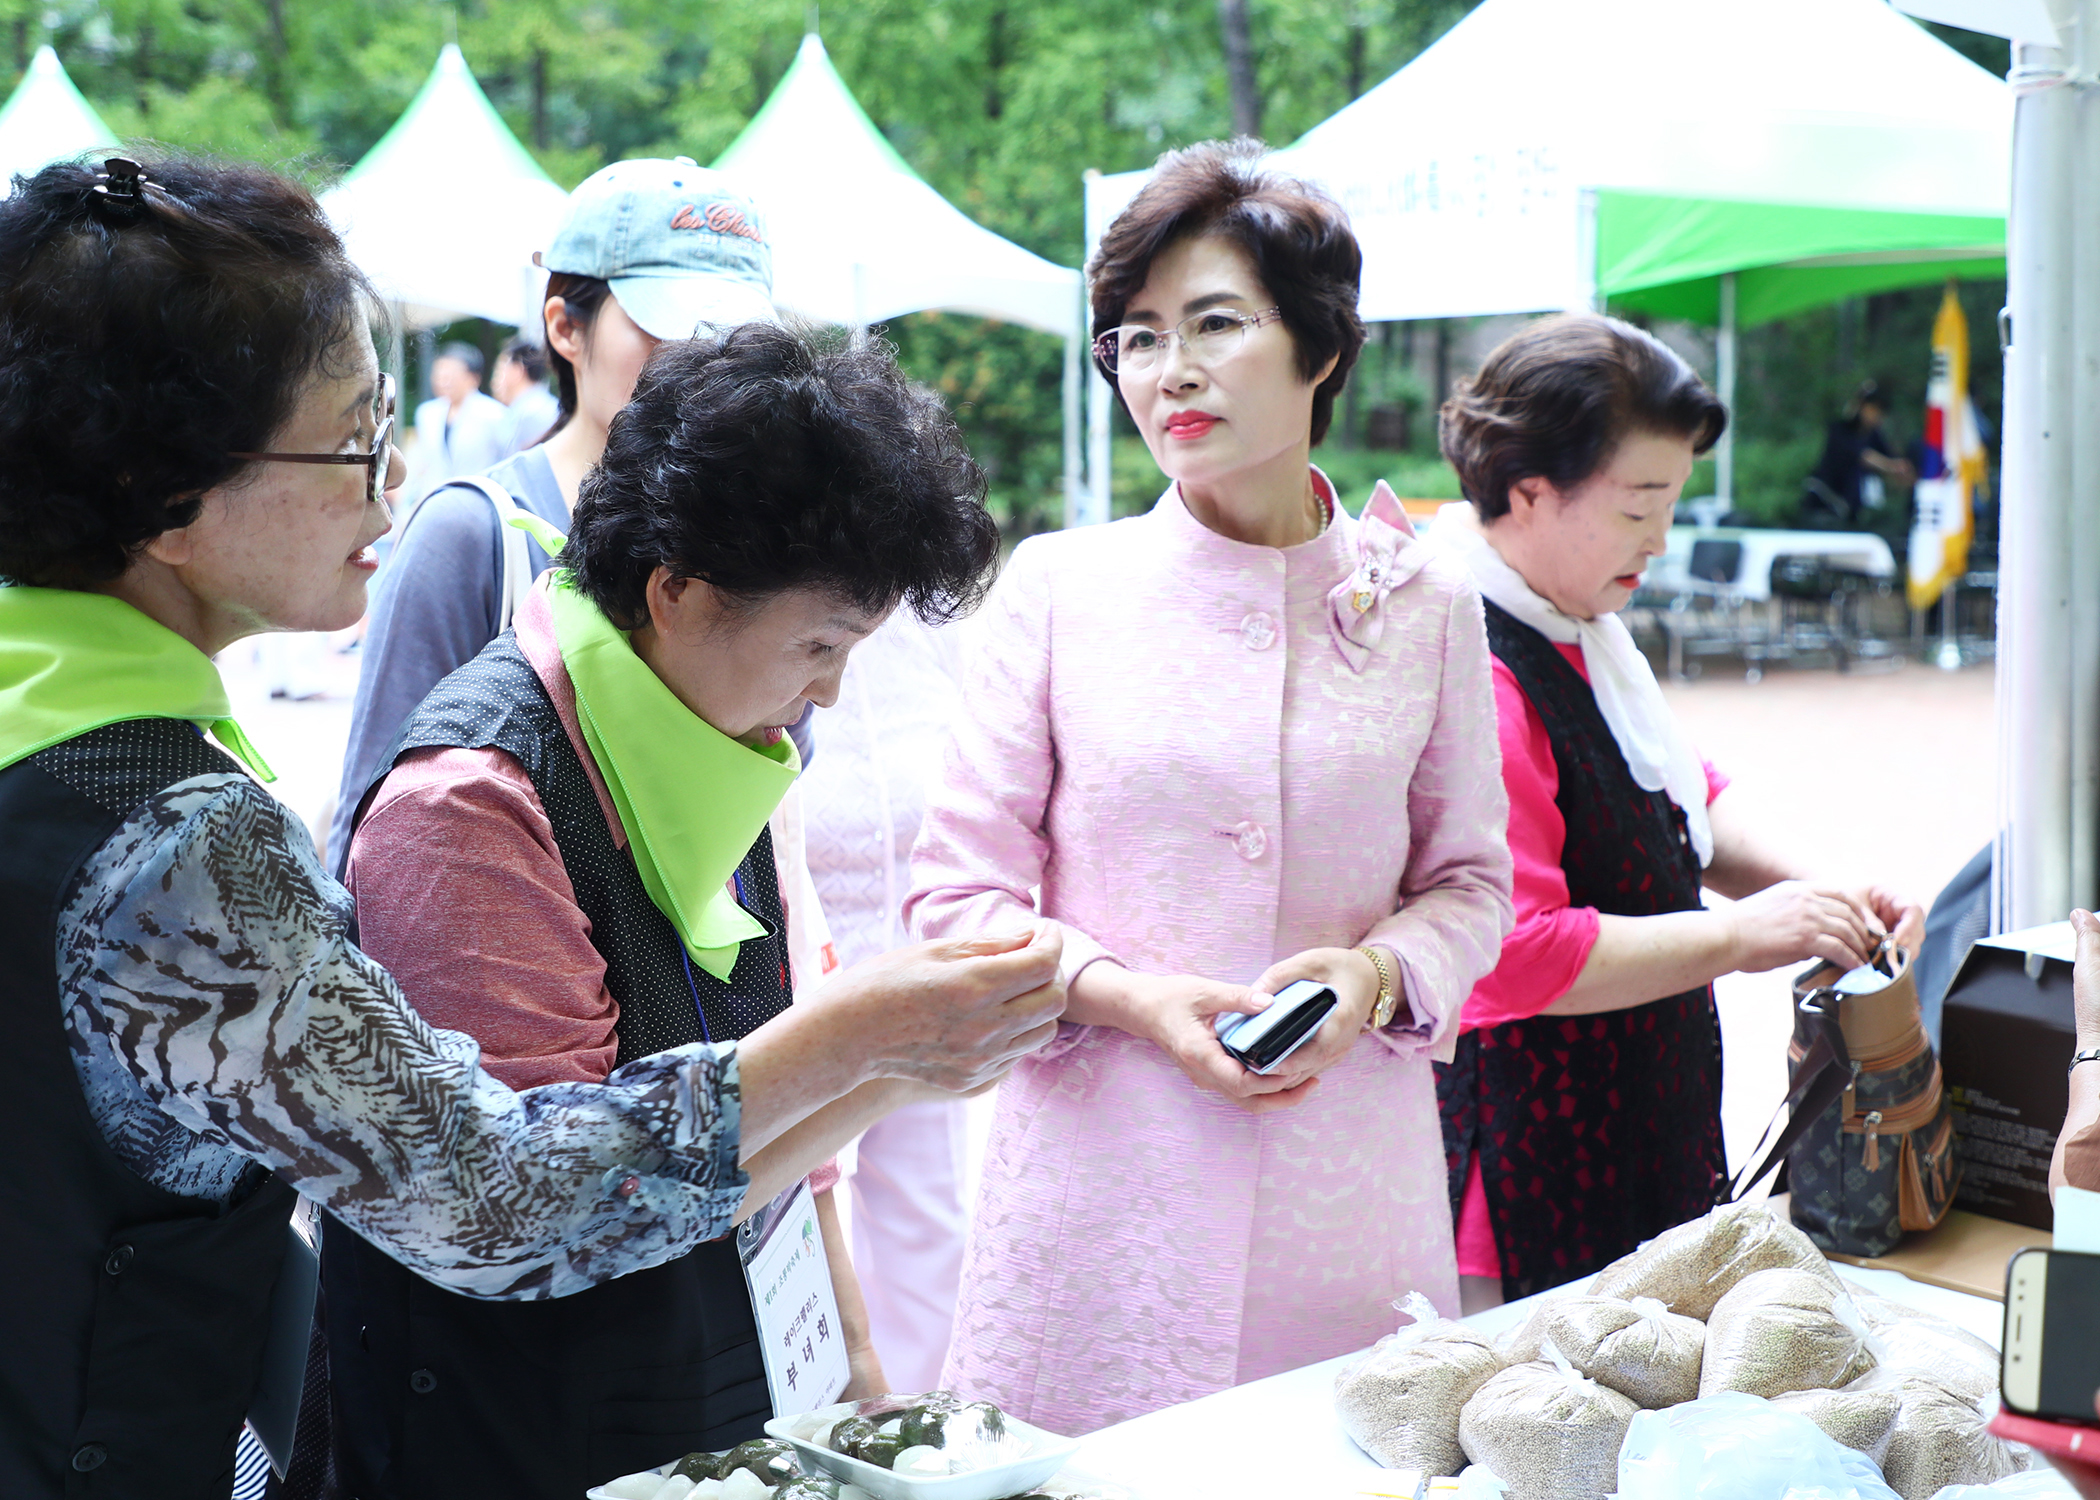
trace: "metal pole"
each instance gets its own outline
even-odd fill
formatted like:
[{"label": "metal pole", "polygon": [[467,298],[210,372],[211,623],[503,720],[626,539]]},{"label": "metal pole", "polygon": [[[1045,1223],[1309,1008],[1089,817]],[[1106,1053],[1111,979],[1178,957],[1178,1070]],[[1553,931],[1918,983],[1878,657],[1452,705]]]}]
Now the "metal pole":
[{"label": "metal pole", "polygon": [[2078,305],[2098,292],[2086,267],[2097,249],[2080,206],[2094,191],[2078,167],[2081,84],[2072,81],[2092,43],[2090,22],[2100,11],[2100,0],[2047,0],[2064,48],[2018,43],[2013,78],[2021,96],[2016,109],[2008,238],[2008,300],[2012,337],[2006,360],[2006,406],[1999,604],[2001,651],[1996,683],[2001,826],[1996,879],[1998,931],[2060,920],[2072,905],[2094,902],[2093,643],[2077,641],[2078,631],[2093,629],[2093,578],[2074,581],[2093,527],[2074,522],[2076,482],[2091,475],[2095,435],[2074,425],[2084,405],[2077,366]]},{"label": "metal pole", "polygon": [[1730,271],[1720,276],[1720,315],[1716,346],[1717,395],[1729,414],[1730,419],[1715,447],[1715,493],[1725,510],[1734,508],[1733,483],[1737,370],[1737,273]]},{"label": "metal pole", "polygon": [[1062,383],[1062,428],[1064,483],[1064,527],[1078,525],[1085,492],[1082,398],[1082,334],[1076,330],[1065,338]]},{"label": "metal pole", "polygon": [[[1082,503],[1077,509],[1075,524],[1100,524],[1109,521],[1112,512],[1111,455],[1111,392],[1082,350],[1080,379],[1086,390],[1086,449],[1087,483]],[[1082,172],[1083,194],[1088,200],[1085,205],[1085,252],[1082,258],[1081,329],[1091,328],[1091,306],[1084,288],[1085,266],[1092,258],[1093,250],[1108,225],[1096,222],[1089,186],[1102,175],[1097,168],[1087,168]]]}]

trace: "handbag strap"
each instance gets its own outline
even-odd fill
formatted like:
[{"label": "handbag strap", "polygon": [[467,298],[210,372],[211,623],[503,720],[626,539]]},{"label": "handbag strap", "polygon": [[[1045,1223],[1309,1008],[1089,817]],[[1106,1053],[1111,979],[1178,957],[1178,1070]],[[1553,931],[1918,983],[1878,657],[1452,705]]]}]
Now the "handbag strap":
[{"label": "handbag strap", "polygon": [[[1780,1165],[1809,1128],[1840,1100],[1852,1081],[1853,1065],[1837,1017],[1839,994],[1832,988],[1819,988],[1803,996],[1798,1005],[1814,1036],[1793,1076],[1788,1094],[1775,1110],[1748,1162],[1731,1182],[1724,1202],[1737,1202]],[[1788,1116],[1783,1128],[1779,1128],[1782,1115]]]}]

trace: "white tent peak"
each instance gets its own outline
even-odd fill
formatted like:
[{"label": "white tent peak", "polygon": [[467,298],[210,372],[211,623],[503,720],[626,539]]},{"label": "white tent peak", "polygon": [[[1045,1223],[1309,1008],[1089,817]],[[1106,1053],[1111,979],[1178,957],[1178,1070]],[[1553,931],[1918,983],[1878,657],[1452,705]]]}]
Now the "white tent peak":
[{"label": "white tent peak", "polygon": [[833,65],[818,33],[806,32],[792,63],[763,106],[714,164],[720,170],[734,170],[744,166],[747,159],[762,158],[782,127],[776,116],[795,116],[796,130],[831,137],[841,149],[878,163],[886,170],[918,177],[866,113]]},{"label": "white tent peak", "polygon": [[446,44],[428,78],[402,115],[322,202],[353,256],[388,301],[404,306],[412,323],[430,325],[469,315],[536,328],[539,279],[530,258],[549,243],[566,207],[567,196],[511,133],[476,81],[457,44]]},{"label": "white tent peak", "polygon": [[403,114],[344,179],[345,187],[372,173],[413,171],[430,176],[448,175],[458,170],[454,163],[471,163],[476,170],[495,170],[507,178],[553,184],[548,175],[512,134],[481,88],[456,43],[446,43],[430,74]]},{"label": "white tent peak", "polygon": [[13,176],[30,174],[53,162],[115,147],[119,138],[91,106],[68,75],[52,46],[39,47],[15,92],[0,109],[0,197],[10,192]]},{"label": "white tent peak", "polygon": [[810,32],[773,94],[713,166],[735,178],[756,204],[774,251],[774,300],[781,308],[821,321],[859,327],[925,309],[946,309],[997,318],[1069,337],[1078,331],[1078,276],[976,224],[919,177],[874,124],[838,74],[817,34]]}]

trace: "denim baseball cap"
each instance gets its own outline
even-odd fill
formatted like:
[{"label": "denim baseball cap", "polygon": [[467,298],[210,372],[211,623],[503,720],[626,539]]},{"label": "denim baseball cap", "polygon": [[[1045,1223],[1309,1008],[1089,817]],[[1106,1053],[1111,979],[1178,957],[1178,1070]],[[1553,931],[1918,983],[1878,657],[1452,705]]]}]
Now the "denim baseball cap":
[{"label": "denim baseball cap", "polygon": [[771,299],[772,254],[754,204],[722,174],[679,158],[626,160],[609,165],[585,180],[570,196],[567,212],[550,246],[534,258],[547,271],[604,278],[630,319],[658,339],[689,339],[703,325],[729,326],[752,321],[778,321]]}]

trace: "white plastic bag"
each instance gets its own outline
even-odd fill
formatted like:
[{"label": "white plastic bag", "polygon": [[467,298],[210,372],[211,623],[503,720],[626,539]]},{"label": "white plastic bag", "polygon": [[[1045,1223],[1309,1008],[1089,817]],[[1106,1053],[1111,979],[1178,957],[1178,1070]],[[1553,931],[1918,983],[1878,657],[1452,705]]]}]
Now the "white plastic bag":
[{"label": "white plastic bag", "polygon": [[1348,1435],[1382,1465],[1402,1469],[1416,1468],[1432,1475],[1453,1475],[1466,1461],[1458,1436],[1460,1413],[1470,1397],[1506,1363],[1485,1337],[1455,1321],[1440,1317],[1424,1295],[1412,1291],[1397,1306],[1415,1321],[1379,1342],[1363,1359],[1342,1369],[1335,1378],[1336,1411]]},{"label": "white plastic bag", "polygon": [[1633,1420],[1620,1453],[1617,1500],[1898,1500],[1867,1456],[1839,1445],[1803,1416],[1778,1410],[1761,1397],[1727,1391],[1662,1411],[1641,1411]]}]

